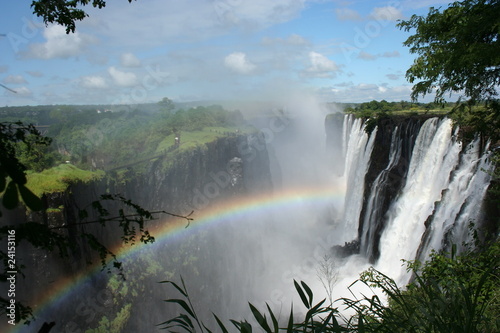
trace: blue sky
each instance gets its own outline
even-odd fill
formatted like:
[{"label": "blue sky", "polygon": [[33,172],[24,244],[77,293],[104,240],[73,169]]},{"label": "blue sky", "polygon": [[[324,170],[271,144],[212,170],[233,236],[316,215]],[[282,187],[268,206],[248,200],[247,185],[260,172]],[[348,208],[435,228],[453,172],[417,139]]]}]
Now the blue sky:
[{"label": "blue sky", "polygon": [[411,86],[403,77],[414,58],[402,44],[409,34],[395,27],[398,19],[408,19],[412,14],[425,15],[430,7],[446,6],[449,1],[427,0],[416,1],[298,0],[184,0],[139,0],[130,4],[125,0],[112,0],[102,9],[88,8],[89,17],[78,23],[76,33],[67,35],[61,26],[46,26],[33,14],[28,0],[0,2],[0,83],[16,91],[0,90],[0,105],[79,104],[123,104],[156,102],[167,96],[175,101],[259,99],[263,100],[305,93],[327,102],[359,102],[385,99],[389,101],[409,100]]}]

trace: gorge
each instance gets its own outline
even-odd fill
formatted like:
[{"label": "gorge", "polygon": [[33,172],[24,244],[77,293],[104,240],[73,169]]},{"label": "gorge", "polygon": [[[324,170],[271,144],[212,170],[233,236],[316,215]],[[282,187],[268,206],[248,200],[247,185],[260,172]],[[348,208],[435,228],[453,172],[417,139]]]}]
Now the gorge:
[{"label": "gorge", "polygon": [[[72,264],[61,264],[53,271],[47,267],[58,264],[43,255],[27,258],[26,296],[34,298],[36,321],[29,326],[18,326],[15,332],[28,332],[45,321],[55,321],[60,332],[97,332],[90,329],[115,327],[117,332],[156,331],[156,326],[178,310],[162,301],[172,296],[170,291],[157,282],[166,280],[185,281],[194,303],[207,323],[213,323],[212,311],[225,320],[252,318],[247,302],[264,306],[266,302],[280,313],[288,313],[291,302],[297,303],[292,280],[306,280],[320,299],[327,294],[318,277],[318,264],[323,260],[332,262],[335,269],[333,299],[344,296],[347,288],[362,271],[372,266],[404,285],[410,279],[401,260],[428,259],[431,250],[449,250],[451,245],[469,241],[469,225],[471,221],[481,232],[490,222],[482,213],[492,165],[489,159],[489,148],[478,139],[465,143],[449,119],[430,116],[396,116],[378,119],[375,124],[341,113],[329,114],[320,108],[307,110],[301,105],[255,121],[258,132],[248,134],[234,133],[184,153],[174,161],[159,159],[149,163],[147,172],[131,177],[126,183],[110,183],[104,180],[87,185],[73,185],[70,191],[47,198],[64,207],[66,219],[103,192],[119,193],[151,210],[166,209],[183,214],[193,211],[193,222],[171,219],[156,221],[151,230],[157,241],[153,244],[124,248],[116,244],[116,251],[124,264],[126,281],[100,270],[100,266],[89,270],[84,264],[85,250],[74,255]],[[69,279],[64,274],[75,269],[81,272]],[[98,229],[105,240],[109,231]]]}]

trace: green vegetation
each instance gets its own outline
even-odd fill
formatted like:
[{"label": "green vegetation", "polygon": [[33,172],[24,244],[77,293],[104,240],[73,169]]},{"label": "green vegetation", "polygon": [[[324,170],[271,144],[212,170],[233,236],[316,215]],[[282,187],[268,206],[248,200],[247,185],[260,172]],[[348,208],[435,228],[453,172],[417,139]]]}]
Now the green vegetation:
[{"label": "green vegetation", "polygon": [[[93,7],[100,8],[98,9],[105,7],[107,1],[101,0],[79,0],[69,1],[49,0],[34,0],[31,5],[35,15],[42,17],[44,24],[55,23],[66,27],[66,33],[74,32],[76,27],[76,21],[80,21],[89,15],[82,8],[90,3],[91,3]],[[132,2],[132,0],[128,0],[128,2]]]},{"label": "green vegetation", "polygon": [[[26,187],[27,180],[26,175],[27,168],[19,157],[18,147],[23,144],[27,146],[28,152],[30,147],[35,145],[44,146],[50,145],[51,139],[44,137],[31,125],[25,125],[21,122],[9,123],[11,122],[4,122],[0,124],[0,158],[0,193],[2,197],[2,206],[7,209],[14,209],[18,204],[20,199],[25,203],[27,207],[34,211],[38,211],[43,208],[41,200]],[[0,210],[0,217],[2,215]]]},{"label": "green vegetation", "polygon": [[183,149],[204,144],[228,133],[234,133],[245,126],[241,113],[228,111],[219,106],[196,107],[186,110],[180,109],[174,112],[171,105],[163,106],[162,101],[159,106],[165,108],[153,113],[149,113],[138,111],[113,113],[109,112],[99,113],[95,111],[78,112],[63,118],[60,123],[50,127],[49,132],[54,138],[54,145],[65,158],[74,164],[84,169],[96,168],[109,170],[149,159],[172,151],[178,148]]},{"label": "green vegetation", "polygon": [[[409,262],[407,267],[414,275],[413,281],[404,288],[399,288],[391,278],[372,268],[362,273],[360,279],[351,285],[361,284],[373,290],[383,293],[388,300],[388,304],[377,296],[365,295],[360,298],[340,298],[334,303],[342,303],[337,308],[332,305],[325,305],[326,298],[315,304],[313,293],[306,283],[294,281],[295,288],[307,311],[303,317],[297,318],[293,308],[288,318],[280,319],[266,303],[266,313],[260,312],[254,305],[249,304],[258,328],[266,332],[388,332],[427,332],[432,333],[469,332],[498,332],[500,328],[499,310],[500,284],[500,242],[496,241],[486,246],[467,251],[460,255],[440,253],[434,253],[427,263]],[[179,299],[168,299],[167,302],[174,303],[182,308],[181,314],[160,324],[161,328],[173,332],[179,330],[189,332],[228,332],[226,325],[214,314],[218,327],[213,330],[208,328],[201,321],[191,301],[184,281],[181,278],[181,286],[171,281],[162,281],[171,285],[183,296]],[[229,320],[238,332],[251,332],[255,328],[245,319],[240,321]],[[354,310],[355,314],[346,318],[339,310],[344,307]]]},{"label": "green vegetation", "polygon": [[396,102],[378,101],[372,101],[353,105],[345,108],[345,113],[351,113],[359,117],[368,118],[391,115],[408,115],[425,114],[442,115],[448,113],[453,109],[454,103],[437,104],[435,103],[419,103],[415,102],[413,103],[405,101]]},{"label": "green vegetation", "polygon": [[70,164],[62,164],[60,165],[43,171],[39,173],[35,173],[31,172],[27,174],[28,181],[26,186],[35,194],[39,196],[45,193],[64,192],[70,184],[74,184],[80,182],[87,183],[101,178],[105,175],[103,171],[98,171],[94,172],[80,169]]},{"label": "green vegetation", "polygon": [[99,327],[93,329],[89,329],[85,330],[85,333],[118,333],[122,332],[128,321],[131,315],[132,304],[127,304],[117,313],[115,318],[109,319],[105,316],[102,317],[99,323]]}]

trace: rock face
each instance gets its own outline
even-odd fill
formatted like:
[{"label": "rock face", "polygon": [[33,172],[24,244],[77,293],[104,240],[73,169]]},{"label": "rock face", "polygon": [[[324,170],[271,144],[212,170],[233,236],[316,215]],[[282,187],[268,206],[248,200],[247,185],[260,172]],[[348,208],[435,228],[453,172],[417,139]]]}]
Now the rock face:
[{"label": "rock face", "polygon": [[[57,256],[48,256],[46,252],[30,248],[23,250],[23,260],[27,268],[26,275],[34,277],[22,287],[28,299],[36,285],[43,285],[61,275],[73,274],[86,269],[87,262],[93,257],[93,263],[99,260],[79,235],[79,227],[70,227],[80,221],[79,211],[86,208],[103,194],[119,194],[146,209],[152,211],[161,210],[183,215],[189,214],[193,210],[200,210],[215,202],[235,196],[249,194],[255,191],[270,190],[272,186],[267,150],[263,138],[257,134],[228,136],[184,152],[177,154],[175,159],[160,158],[148,164],[143,172],[138,174],[128,169],[125,182],[118,183],[105,178],[88,184],[72,184],[65,192],[48,194],[43,197],[48,206],[58,208],[43,214],[28,214],[22,209],[7,212],[3,218],[10,223],[16,224],[31,221],[47,224],[53,227],[70,226],[56,230],[70,237],[70,242],[77,245],[70,255],[70,260],[59,260]],[[119,241],[116,228],[110,227],[103,228],[99,225],[87,225],[84,230],[91,231],[105,244],[112,244]],[[116,202],[103,202],[103,207],[113,213],[124,206]],[[90,213],[86,221],[94,221],[98,219],[98,214],[87,209]]]},{"label": "rock face", "polygon": [[[404,185],[415,141],[422,124],[432,116],[420,115],[418,116],[398,116],[382,117],[375,120],[371,120],[366,123],[367,130],[372,129],[377,125],[377,129],[369,166],[364,179],[365,188],[363,196],[363,207],[360,214],[358,233],[358,239],[352,242],[358,246],[340,247],[344,253],[355,253],[361,251],[373,262],[379,257],[379,243],[380,235],[384,228],[384,216],[396,196]],[[325,124],[329,157],[333,161],[343,155],[343,144],[344,136],[343,129],[344,114],[329,115],[326,119]],[[340,176],[345,170],[334,170]],[[377,193],[376,197],[373,193]]]},{"label": "rock face", "polygon": [[[379,257],[379,242],[381,233],[384,228],[384,216],[393,201],[404,185],[416,137],[423,123],[430,117],[424,116],[392,116],[377,120],[377,131],[369,168],[365,178],[365,187],[364,200],[366,204],[375,189],[379,194],[375,199],[381,201],[368,205],[364,205],[361,215],[359,230],[359,238],[362,239],[364,231],[372,234],[373,240],[370,245],[371,248],[365,248],[364,251],[372,262]],[[367,228],[372,230],[367,232]]]}]

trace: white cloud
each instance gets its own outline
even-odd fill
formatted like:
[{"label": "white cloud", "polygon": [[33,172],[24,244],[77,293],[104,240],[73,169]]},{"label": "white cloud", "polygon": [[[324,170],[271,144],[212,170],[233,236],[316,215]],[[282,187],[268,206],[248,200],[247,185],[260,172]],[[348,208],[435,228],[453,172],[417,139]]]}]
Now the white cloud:
[{"label": "white cloud", "polygon": [[371,61],[380,58],[395,58],[400,57],[400,53],[397,51],[387,52],[376,54],[376,55],[368,53],[364,51],[360,51],[357,57],[359,59]]},{"label": "white cloud", "polygon": [[1,65],[3,66],[0,66],[0,73],[4,73],[7,72],[8,68],[9,67],[5,65]]},{"label": "white cloud", "polygon": [[325,56],[312,50],[309,54],[310,68],[309,66],[306,70],[307,75],[315,77],[324,77],[322,78],[334,77],[339,69],[335,62],[329,59]]},{"label": "white cloud", "polygon": [[297,16],[304,7],[306,0],[255,0],[251,1],[237,1],[237,3],[230,1],[217,1],[213,2],[213,9],[216,14],[219,21],[224,24],[238,25],[241,27],[265,27],[270,25],[287,21]]},{"label": "white cloud", "polygon": [[362,19],[361,15],[356,11],[351,9],[345,8],[337,8],[335,11],[336,16],[338,20],[345,21],[358,21]]},{"label": "white cloud", "polygon": [[[100,10],[92,8],[88,10],[90,17],[83,21],[81,25],[107,36],[109,42],[123,46],[140,45],[163,45],[167,42],[181,40],[185,42],[195,41],[209,37],[224,35],[233,32],[237,29],[248,31],[253,31],[290,20],[298,16],[305,7],[306,0],[261,0],[245,1],[223,0],[209,1],[189,0],[179,1],[149,0],[146,5],[140,1],[124,4],[118,1],[111,1],[107,3],[106,8]],[[137,24],[137,22],[148,22],[145,24]]]},{"label": "white cloud", "polygon": [[397,51],[393,51],[391,52],[383,52],[385,53],[381,54],[381,57],[385,57],[389,58],[394,57],[400,57],[400,53]]},{"label": "white cloud", "polygon": [[86,77],[82,77],[81,82],[80,82],[83,87],[87,88],[98,89],[102,89],[107,87],[107,84],[104,78],[100,76],[84,76]]},{"label": "white cloud", "polygon": [[245,53],[239,52],[235,52],[230,54],[225,57],[224,62],[225,66],[235,72],[243,74],[248,74],[255,70],[256,66],[248,60]]},{"label": "white cloud", "polygon": [[357,59],[358,58],[364,60],[374,60],[378,57],[374,55],[366,52],[364,51],[359,52]]},{"label": "white cloud", "polygon": [[42,77],[45,75],[42,72],[38,71],[26,71],[26,73],[33,77]]},{"label": "white cloud", "polygon": [[31,90],[24,86],[15,89],[18,95],[23,96],[31,96],[33,94]]},{"label": "white cloud", "polygon": [[297,34],[291,34],[286,40],[289,44],[296,45],[308,45],[311,43],[303,37]]},{"label": "white cloud", "polygon": [[136,76],[134,73],[121,71],[112,66],[108,70],[109,74],[117,85],[125,87],[130,87],[136,85],[138,81]]},{"label": "white cloud", "polygon": [[126,67],[137,67],[141,66],[141,62],[134,54],[130,53],[125,53],[121,55],[121,66]]},{"label": "white cloud", "polygon": [[401,78],[403,76],[400,74],[386,74],[386,77],[391,80],[397,80]]},{"label": "white cloud", "polygon": [[27,83],[23,76],[19,75],[10,75],[3,79],[4,84],[5,83],[10,84],[20,84]]},{"label": "white cloud", "polygon": [[44,29],[43,35],[47,41],[43,43],[37,43],[31,44],[26,55],[28,57],[43,59],[64,58],[68,58],[79,55],[95,40],[87,35],[80,33],[77,31],[72,34],[66,34],[65,28],[59,25],[51,25]]},{"label": "white cloud", "polygon": [[373,18],[378,21],[395,21],[399,19],[403,19],[405,17],[404,16],[401,11],[397,8],[392,6],[388,6],[384,7],[378,7],[374,8],[370,15]]},{"label": "white cloud", "polygon": [[263,37],[262,40],[262,44],[267,45],[278,45],[303,46],[307,46],[311,44],[308,40],[301,36],[297,34],[292,34],[286,38],[282,38],[278,37],[274,38],[270,37]]},{"label": "white cloud", "polygon": [[348,102],[352,102],[356,103],[363,102],[367,102],[373,100],[384,100],[391,101],[410,100],[411,86],[409,85],[390,86],[384,83],[379,85],[368,83],[359,83],[361,84],[346,86],[339,86],[337,85],[318,89],[317,93],[320,99],[325,101]]}]

